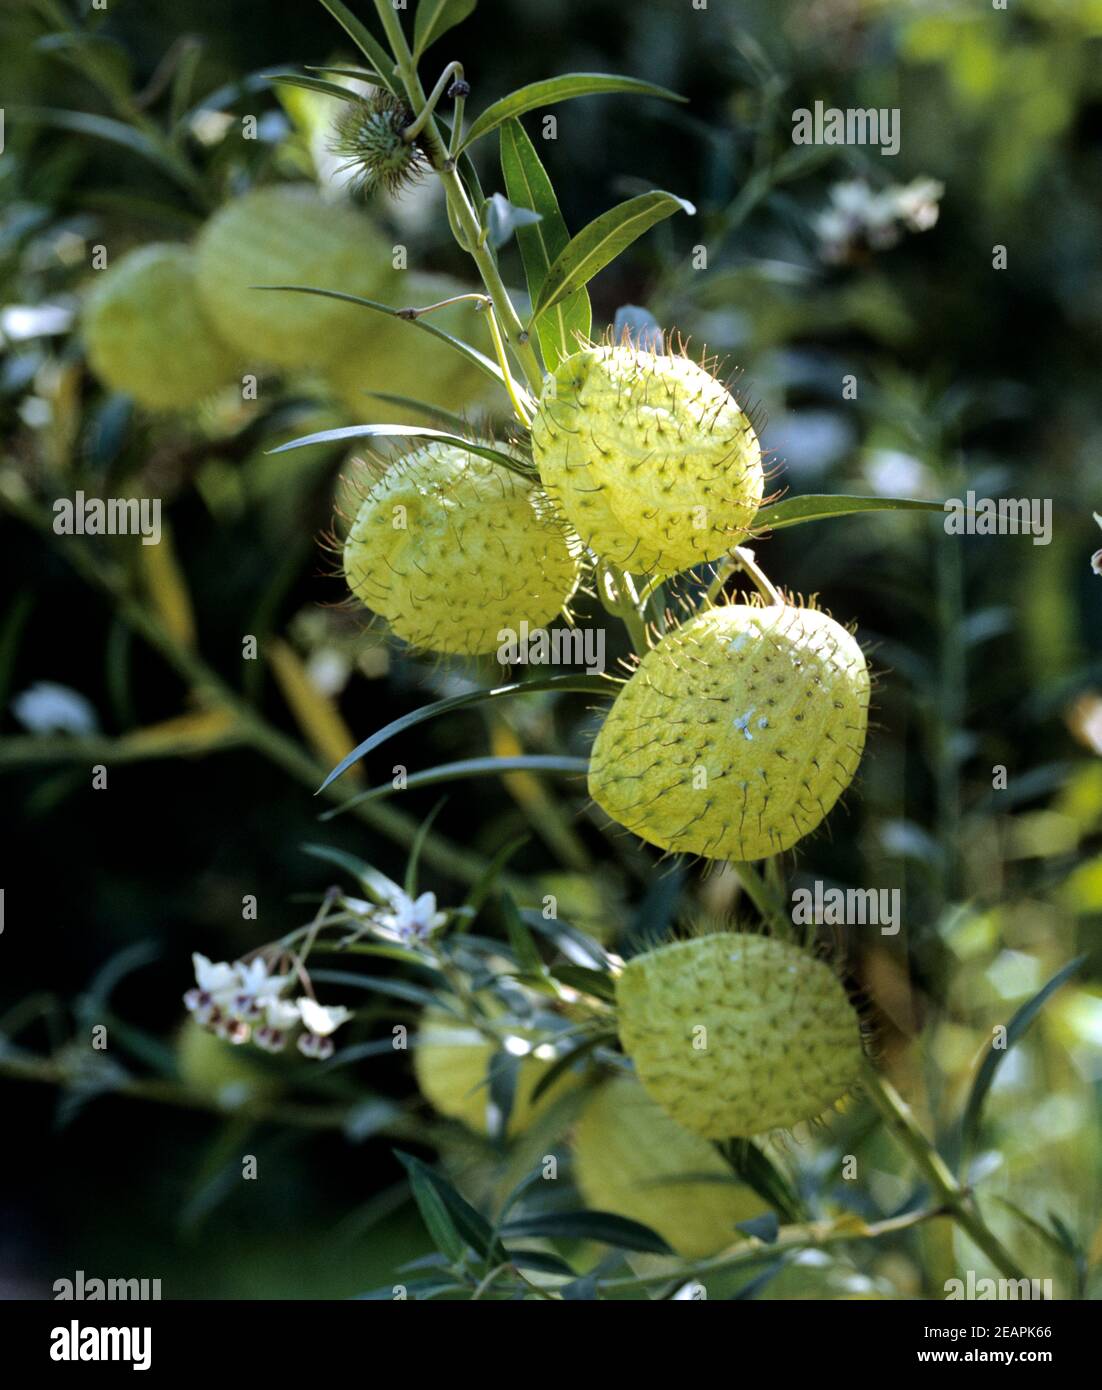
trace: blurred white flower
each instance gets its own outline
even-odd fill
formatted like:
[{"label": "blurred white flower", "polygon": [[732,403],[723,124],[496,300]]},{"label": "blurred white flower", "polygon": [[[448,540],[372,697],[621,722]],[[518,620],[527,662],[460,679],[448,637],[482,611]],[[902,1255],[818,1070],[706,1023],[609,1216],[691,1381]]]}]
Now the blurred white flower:
[{"label": "blurred white flower", "polygon": [[299,1014],[305,1027],[312,1033],[324,1037],[329,1035],[353,1017],[352,1011],[343,1006],[324,1007],[309,997],[303,996],[296,1001]]},{"label": "blurred white flower", "polygon": [[238,988],[239,978],[236,968],[225,962],[212,963],[208,958],[199,953],[193,953],[192,958],[197,985],[185,994],[184,1003],[199,1024],[205,1026],[214,1022],[224,1008],[228,1006]]},{"label": "blurred white flower", "polygon": [[266,1051],[274,1053],[281,1051],[286,1044],[290,1032],[296,1027],[300,1020],[299,1003],[272,997],[264,1004],[264,1023],[253,1031],[253,1040],[256,1045]]},{"label": "blurred white flower", "polygon": [[835,184],[830,191],[830,204],[815,217],[813,223],[823,259],[833,264],[848,261],[864,249],[883,250],[898,244],[904,228],[913,232],[926,231],[936,225],[939,214],[939,202],[944,192],[944,185],[933,179],[921,177],[906,185],[890,185],[877,193],[863,180],[849,180]]},{"label": "blurred white flower", "polygon": [[54,682],[39,681],[12,699],[11,708],[17,720],[32,733],[41,734],[60,732],[75,734],[88,734],[97,731],[98,721],[94,707],[84,696],[66,686]]},{"label": "blurred white flower", "polygon": [[401,890],[395,890],[391,895],[389,912],[385,911],[375,914],[375,924],[396,939],[404,942],[414,939],[423,939],[446,922],[448,914],[437,910],[435,893],[427,892],[414,899]]},{"label": "blurred white flower", "polygon": [[323,1060],[333,1055],[334,1044],[330,1035],[352,1017],[352,1012],[343,1006],[324,1007],[314,1000],[304,996],[297,1000],[298,1011],[307,1031],[299,1037],[297,1045],[302,1054],[314,1060]]},{"label": "blurred white flower", "polygon": [[230,1009],[234,1018],[243,1021],[251,1021],[261,1017],[267,1002],[278,997],[292,980],[290,976],[273,976],[269,974],[267,964],[259,957],[248,963],[237,962],[238,987],[230,1003]]}]

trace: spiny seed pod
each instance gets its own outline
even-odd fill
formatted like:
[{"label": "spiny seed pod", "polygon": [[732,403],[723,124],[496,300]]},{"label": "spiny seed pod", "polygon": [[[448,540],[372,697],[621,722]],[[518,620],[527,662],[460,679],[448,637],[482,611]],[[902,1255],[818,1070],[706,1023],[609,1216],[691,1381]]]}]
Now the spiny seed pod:
[{"label": "spiny seed pod", "polygon": [[865,741],[870,684],[867,665],[855,637],[824,613],[807,607],[778,604],[763,606],[731,605],[700,612],[649,650],[617,698],[591,750],[589,794],[616,821],[661,848],[719,859],[754,860],[788,849],[821,822],[855,775]]},{"label": "spiny seed pod", "polygon": [[255,189],[223,206],[206,224],[197,243],[199,289],[205,306],[222,336],[252,361],[290,367],[322,366],[339,358],[360,333],[372,311],[348,302],[319,296],[254,288],[258,286],[297,285],[385,300],[392,275],[390,249],[371,221],[347,207],[327,204],[308,186],[286,185]]},{"label": "spiny seed pod", "polygon": [[196,405],[211,393],[236,377],[234,354],[218,337],[201,304],[197,288],[195,258],[185,246],[171,244],[151,244],[124,255],[108,269],[98,275],[83,309],[83,334],[92,371],[111,388],[129,394],[141,405],[154,410],[184,409]]},{"label": "spiny seed pod", "polygon": [[[326,375],[338,399],[355,421],[380,420],[400,424],[439,424],[425,411],[372,399],[370,392],[421,400],[447,411],[467,415],[486,401],[490,380],[449,346],[409,323],[396,318],[364,313],[360,333],[344,354],[327,368]],[[411,271],[395,276],[391,302],[397,307],[422,307],[467,292],[467,287],[448,277]],[[470,300],[434,312],[426,321],[452,335],[464,338],[484,329]]]},{"label": "spiny seed pod", "polygon": [[574,1133],[574,1171],[587,1206],[643,1223],[658,1233],[676,1252],[687,1258],[703,1258],[716,1253],[740,1238],[734,1227],[762,1214],[767,1209],[761,1199],[737,1179],[714,1146],[677,1123],[649,1098],[641,1085],[631,1077],[621,1077],[602,1086],[586,1106]]},{"label": "spiny seed pod", "polygon": [[642,351],[626,345],[590,347],[565,359],[547,382],[532,429],[533,452],[546,489],[587,545],[600,557],[632,572],[671,575],[724,554],[748,531],[762,498],[764,480],[759,442],[747,416],[722,384],[686,356]]},{"label": "spiny seed pod", "polygon": [[334,123],[331,151],[345,160],[339,172],[348,172],[355,190],[372,193],[381,188],[393,195],[414,184],[430,166],[417,140],[405,140],[403,133],[413,119],[408,107],[384,89],[380,89],[369,99],[343,103]]},{"label": "spiny seed pod", "polygon": [[536,628],[552,620],[568,603],[579,581],[579,560],[569,537],[540,492],[522,476],[456,446],[434,441],[410,454],[387,470],[363,499],[343,548],[344,572],[352,593],[387,620],[395,634],[417,648],[468,656],[489,653],[501,646],[501,629],[519,630],[521,620]]},{"label": "spiny seed pod", "polygon": [[[440,1114],[460,1121],[475,1133],[488,1134],[491,1097],[487,1074],[496,1048],[481,1032],[436,1009],[425,1013],[413,1053],[414,1072],[420,1091]],[[507,1128],[507,1138],[514,1138],[579,1082],[574,1072],[566,1071],[534,1101],[532,1091],[555,1061],[554,1052],[548,1045],[537,1046],[519,1061],[513,1103]],[[512,1036],[513,1042],[533,1042],[533,1034],[518,1029]]]},{"label": "spiny seed pod", "polygon": [[841,983],[829,966],[789,942],[761,936],[723,932],[669,944],[631,959],[616,981],[620,1039],[650,1097],[687,1130],[710,1139],[760,1134],[818,1116],[845,1095],[858,1081],[863,1049],[858,1018]]}]

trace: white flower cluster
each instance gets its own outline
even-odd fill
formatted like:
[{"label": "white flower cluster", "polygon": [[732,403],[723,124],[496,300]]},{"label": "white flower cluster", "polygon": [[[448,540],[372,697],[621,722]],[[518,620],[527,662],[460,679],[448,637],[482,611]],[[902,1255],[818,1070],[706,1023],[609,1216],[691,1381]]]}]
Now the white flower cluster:
[{"label": "white flower cluster", "polygon": [[196,1022],[231,1043],[240,1044],[251,1041],[266,1051],[279,1052],[297,1031],[297,1049],[309,1058],[326,1059],[334,1050],[332,1034],[353,1015],[344,1006],[326,1007],[305,995],[290,1001],[282,997],[295,977],[269,974],[267,965],[260,957],[249,962],[213,962],[197,952],[192,956],[197,986],[184,995],[184,1003]]},{"label": "white flower cluster", "polygon": [[447,912],[438,911],[435,894],[429,892],[423,893],[415,899],[397,887],[393,887],[388,895],[388,909],[376,907],[370,910],[371,921],[377,935],[385,939],[406,944],[427,938],[447,921]]},{"label": "white flower cluster", "polygon": [[877,193],[862,179],[836,183],[830,190],[830,205],[814,219],[814,228],[820,240],[823,259],[832,263],[846,262],[863,246],[873,250],[887,249],[898,243],[904,228],[913,232],[927,231],[938,222],[939,202],[945,187],[938,181],[928,178],[919,178],[906,185],[892,185]]}]

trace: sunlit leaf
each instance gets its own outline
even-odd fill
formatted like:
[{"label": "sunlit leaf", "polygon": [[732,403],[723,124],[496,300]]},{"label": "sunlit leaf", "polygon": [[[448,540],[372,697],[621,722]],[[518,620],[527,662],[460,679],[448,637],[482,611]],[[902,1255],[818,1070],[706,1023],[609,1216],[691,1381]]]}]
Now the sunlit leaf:
[{"label": "sunlit leaf", "polygon": [[466,19],[476,7],[477,0],[419,0],[414,21],[414,40],[413,51],[415,59],[419,58],[425,50],[446,32]]},{"label": "sunlit leaf", "polygon": [[343,28],[369,62],[384,83],[394,95],[402,97],[402,91],[394,75],[394,62],[392,58],[361,21],[339,0],[319,0]]},{"label": "sunlit leaf", "polygon": [[[518,227],[516,235],[531,300],[537,299],[552,263],[568,244],[570,239],[553,187],[533,145],[518,120],[510,119],[502,123],[500,135],[500,157],[507,191],[514,206],[529,208],[540,214],[539,223]],[[592,329],[592,313],[587,289],[583,286],[561,300],[534,321],[546,367],[553,372],[559,362],[577,349],[579,338],[588,340]]]},{"label": "sunlit leaf", "polygon": [[679,211],[695,213],[694,205],[671,193],[655,190],[629,200],[601,215],[575,236],[557,256],[548,271],[532,311],[533,320],[585,284],[651,227]]},{"label": "sunlit leaf", "polygon": [[492,104],[472,123],[464,139],[462,148],[466,149],[505,121],[530,111],[578,97],[606,93],[627,93],[639,96],[649,96],[682,103],[687,99],[666,88],[633,78],[599,73],[575,73],[542,80],[525,86]]}]

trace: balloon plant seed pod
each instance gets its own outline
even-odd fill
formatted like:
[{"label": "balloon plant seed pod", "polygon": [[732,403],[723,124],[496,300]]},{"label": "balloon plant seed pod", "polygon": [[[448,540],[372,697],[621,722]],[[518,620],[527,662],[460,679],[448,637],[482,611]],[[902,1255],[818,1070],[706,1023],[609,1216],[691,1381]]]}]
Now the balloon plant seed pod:
[{"label": "balloon plant seed pod", "polygon": [[312,189],[298,184],[257,188],[226,204],[205,224],[197,243],[199,289],[206,309],[222,336],[251,361],[283,367],[322,367],[338,358],[376,316],[364,306],[325,296],[268,290],[261,286],[301,286],[384,300],[394,279],[390,248],[370,218],[345,206],[325,203]]},{"label": "balloon plant seed pod", "polygon": [[579,548],[536,484],[525,476],[454,445],[434,441],[407,455],[387,469],[362,499],[343,547],[344,574],[353,594],[387,621],[394,633],[415,648],[455,655],[488,654],[500,647],[502,629],[518,630],[523,620],[534,628],[548,623],[566,608],[580,579]]},{"label": "balloon plant seed pod", "polygon": [[618,978],[616,990],[620,1039],[650,1097],[687,1130],[709,1139],[756,1135],[818,1117],[849,1092],[858,1081],[864,1053],[859,1020],[843,986],[830,966],[793,943],[765,936],[722,931],[666,945],[631,959]]},{"label": "balloon plant seed pod", "polygon": [[589,1100],[575,1128],[573,1146],[575,1179],[589,1207],[640,1222],[655,1230],[680,1256],[704,1259],[740,1239],[736,1225],[762,1215],[767,1209],[763,1200],[739,1180],[712,1144],[678,1124],[650,1098],[636,1079],[625,1075],[607,1082]]},{"label": "balloon plant seed pod", "polygon": [[855,638],[824,612],[787,603],[719,606],[699,613],[665,636],[642,659],[616,699],[593,745],[588,786],[595,801],[616,821],[659,848],[717,859],[752,861],[786,850],[819,825],[856,774],[866,735],[870,681],[865,658]]},{"label": "balloon plant seed pod", "polygon": [[749,418],[723,384],[683,353],[646,351],[624,344],[591,346],[566,358],[548,379],[532,429],[533,453],[546,489],[585,543],[599,558],[631,572],[671,575],[723,555],[748,532],[762,499],[764,479],[760,445]]},{"label": "balloon plant seed pod", "polygon": [[127,253],[97,277],[84,305],[82,327],[91,370],[109,387],[132,396],[140,405],[152,410],[182,410],[197,405],[212,392],[229,384],[236,376],[236,355],[219,337],[200,303],[193,252],[181,245],[155,243]]}]

